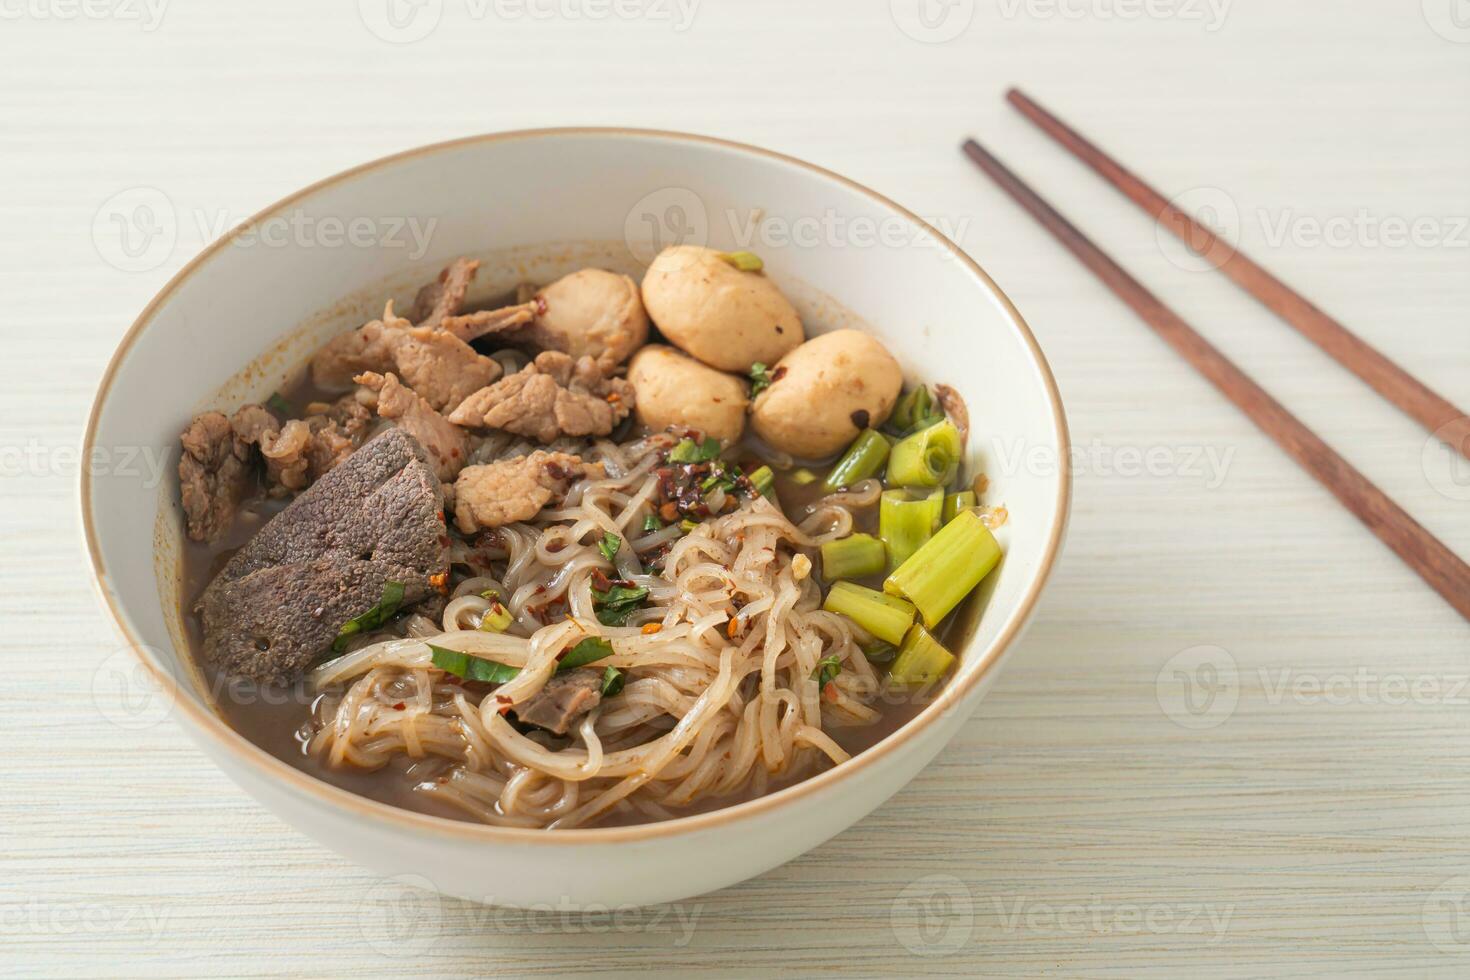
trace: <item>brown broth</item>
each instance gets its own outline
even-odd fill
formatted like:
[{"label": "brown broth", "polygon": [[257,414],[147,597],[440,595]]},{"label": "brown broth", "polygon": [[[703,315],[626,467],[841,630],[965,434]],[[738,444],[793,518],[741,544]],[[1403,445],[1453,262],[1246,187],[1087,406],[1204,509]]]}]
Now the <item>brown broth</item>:
[{"label": "brown broth", "polygon": [[[310,720],[315,697],[303,680],[291,685],[251,683],[227,676],[203,657],[202,626],[195,608],[205,588],[223,566],[286,502],[267,498],[262,489],[242,504],[239,518],[223,541],[210,545],[184,541],[180,600],[192,654],[209,689],[207,695],[223,719],[248,741],[300,771],[339,788],[393,806],[454,819],[474,821],[462,812],[413,790],[413,786],[436,773],[415,768],[415,761],[400,757],[381,770],[368,772],[330,767],[307,753],[301,733]],[[924,696],[892,697],[882,705],[881,717],[871,725],[834,727],[827,731],[834,741],[852,755],[867,750],[915,717],[934,694]],[[820,481],[829,467],[825,463],[807,466],[820,480],[803,486],[793,480],[793,470],[776,472],[775,488],[784,511],[798,521],[824,493]],[[977,597],[972,595],[934,632],[950,650],[961,649],[974,630],[980,609]],[[313,401],[327,401],[336,396],[301,379],[281,392],[298,410]],[[751,799],[761,794],[748,791],[728,797],[706,800],[681,810],[681,815],[705,812]],[[855,530],[877,533],[877,506],[854,511]],[[637,821],[636,816],[614,813],[597,822],[601,827]],[[806,775],[769,781],[767,792],[801,780]],[[880,588],[882,576],[860,583]]]}]

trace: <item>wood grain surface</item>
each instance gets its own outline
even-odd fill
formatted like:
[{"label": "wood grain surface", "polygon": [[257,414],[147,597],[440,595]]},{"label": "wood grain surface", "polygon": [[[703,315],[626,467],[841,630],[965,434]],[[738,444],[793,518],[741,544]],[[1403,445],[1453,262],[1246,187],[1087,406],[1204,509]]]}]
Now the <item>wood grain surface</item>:
[{"label": "wood grain surface", "polygon": [[[1320,483],[1448,603],[1470,622],[1470,565],[1428,531],[1191,326],[1101,249],[1010,169],[970,137],[961,146],[966,155],[1067,248],[1151,329]],[[1462,448],[1451,440],[1444,445],[1457,453]],[[1452,420],[1457,423],[1470,421],[1456,414]],[[1420,387],[1426,398],[1434,396]]]},{"label": "wood grain surface", "polygon": [[1453,449],[1470,459],[1470,417],[1377,350],[1211,229],[1202,219],[1177,205],[1063,121],[1017,89],[1006,92],[1009,103],[1141,208],[1163,229],[1170,232],[1303,335]]},{"label": "wood grain surface", "polygon": [[[717,975],[1462,976],[1470,964],[1470,627],[954,150],[968,133],[992,148],[1138,277],[1452,549],[1470,554],[1470,474],[1426,433],[1182,247],[1003,102],[1016,84],[1127,161],[1149,161],[1148,180],[1186,208],[1213,207],[1236,227],[1239,246],[1454,404],[1470,404],[1470,126],[1470,37],[1450,0],[935,1],[924,19],[907,0],[578,4],[424,0],[424,19],[387,20],[379,3],[33,3],[0,5],[0,320],[9,368],[0,389],[0,652],[7,680],[0,718],[0,975],[68,977]],[[278,821],[220,774],[171,721],[136,727],[105,664],[118,646],[92,599],[75,531],[76,446],[95,382],[122,331],[174,270],[232,223],[322,175],[416,144],[488,130],[573,123],[646,125],[705,132],[773,147],[846,173],[940,222],[993,274],[1031,322],[1060,379],[1077,448],[1077,495],[1066,554],[1022,647],[963,734],[907,789],[844,835],[757,880],[673,908],[624,913],[496,912],[384,883]],[[156,201],[167,247],[130,260],[109,216],[136,199]],[[975,423],[1003,436],[1004,417]]]}]

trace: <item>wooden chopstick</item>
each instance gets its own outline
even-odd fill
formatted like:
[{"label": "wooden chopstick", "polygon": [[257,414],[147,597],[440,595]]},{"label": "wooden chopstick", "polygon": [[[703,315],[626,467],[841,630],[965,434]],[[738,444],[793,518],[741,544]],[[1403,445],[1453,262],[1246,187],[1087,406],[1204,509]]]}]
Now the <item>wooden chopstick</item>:
[{"label": "wooden chopstick", "polygon": [[1459,613],[1470,621],[1470,567],[1411,517],[1189,325],[1107,255],[1039,195],[971,138],[962,145],[965,154],[1045,227],[1186,360],[1249,417],[1266,434],[1319,481]]},{"label": "wooden chopstick", "polygon": [[[1005,97],[1016,109],[1200,255],[1210,261],[1231,280],[1450,447],[1470,459],[1470,417],[1298,293],[1174,204],[1137,176],[1018,89],[1011,89]],[[1218,262],[1208,257],[1224,255]]]}]

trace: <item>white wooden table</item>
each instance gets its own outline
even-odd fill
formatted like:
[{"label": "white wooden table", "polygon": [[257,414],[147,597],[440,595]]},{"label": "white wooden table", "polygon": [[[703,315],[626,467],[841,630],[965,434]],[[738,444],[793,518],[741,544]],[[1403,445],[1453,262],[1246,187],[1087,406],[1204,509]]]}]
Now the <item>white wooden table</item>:
[{"label": "white wooden table", "polygon": [[[1470,628],[962,160],[957,141],[976,134],[1454,548],[1470,554],[1470,475],[1425,447],[1425,435],[1219,277],[1174,265],[1147,221],[1002,104],[1004,87],[1019,83],[1166,190],[1235,210],[1243,247],[1453,400],[1470,406],[1470,126],[1470,25],[1462,0],[1152,0],[936,0],[924,21],[905,2],[690,2],[627,0],[617,8],[426,0],[419,19],[386,20],[382,2],[135,3],[0,3],[0,258],[6,379],[0,387],[0,647],[5,679],[0,713],[0,974],[73,976],[578,974],[680,971],[1124,975],[1463,975],[1470,966]],[[388,957],[368,940],[392,908],[380,882],[277,821],[218,773],[172,723],[128,733],[105,722],[113,691],[92,691],[93,672],[116,645],[92,600],[74,528],[75,447],[96,378],[126,325],[168,276],[222,228],[316,178],[400,148],[480,131],[567,123],[630,124],[707,132],[781,149],[852,176],[949,225],[1029,317],[1059,376],[1080,455],[1069,546],[1032,631],[973,723],[919,779],[859,826],[793,863],[719,895],[618,918],[500,912],[431,897],[408,909],[412,958]],[[112,195],[140,186],[160,189],[182,216],[174,248],[150,269],[123,272],[93,218]]]}]

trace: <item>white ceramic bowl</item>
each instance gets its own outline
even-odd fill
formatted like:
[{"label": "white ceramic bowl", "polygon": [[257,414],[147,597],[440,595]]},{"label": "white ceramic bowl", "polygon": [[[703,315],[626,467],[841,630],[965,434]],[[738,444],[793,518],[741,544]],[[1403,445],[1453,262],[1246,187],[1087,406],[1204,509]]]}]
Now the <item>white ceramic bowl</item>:
[{"label": "white ceramic bowl", "polygon": [[[154,686],[152,710],[177,721],[232,778],[290,824],[363,865],[458,896],[510,905],[617,906],[677,900],[755,876],[827,840],[883,803],[936,755],[976,707],[1033,610],[1063,538],[1070,493],[1067,433],[1057,388],[1035,340],[1011,303],[973,261],[911,213],[851,181],[786,156],[713,139],[648,131],[573,129],[498,134],[431,146],[377,161],[320,182],[264,211],[192,260],[141,313],[105,372],[86,431],[83,458],[117,462],[136,452],[168,459],[161,484],[124,465],[84,467],[80,490],[85,542],[103,603]],[[316,781],[258,749],[230,729],[211,708],[187,649],[179,602],[180,516],[174,474],[178,433],[194,411],[265,398],[329,335],[375,316],[387,294],[406,306],[416,285],[461,253],[484,259],[476,292],[485,296],[527,279],[545,281],[590,263],[636,272],[657,247],[678,240],[756,251],[816,331],[854,324],[874,332],[899,356],[909,377],[953,384],[967,400],[974,421],[970,463],[990,475],[989,499],[1010,509],[1006,559],[987,581],[984,613],[951,681],[915,719],[854,760],[789,788],[737,806],[657,824],[555,832],[495,828],[421,815],[373,802]]]}]

